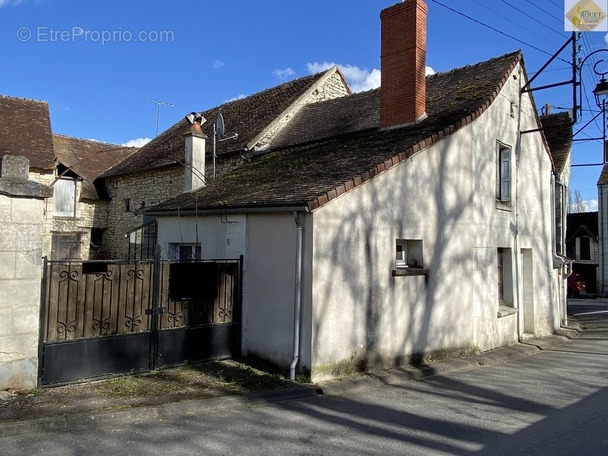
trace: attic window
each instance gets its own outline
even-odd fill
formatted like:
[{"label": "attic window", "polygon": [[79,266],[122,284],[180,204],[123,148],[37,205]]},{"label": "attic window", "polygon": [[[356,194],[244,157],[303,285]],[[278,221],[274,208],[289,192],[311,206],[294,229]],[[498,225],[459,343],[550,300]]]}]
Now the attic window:
[{"label": "attic window", "polygon": [[72,178],[60,178],[53,184],[54,192],[54,197],[55,209],[54,214],[55,216],[76,217],[76,199],[77,191],[76,193],[77,180]]}]

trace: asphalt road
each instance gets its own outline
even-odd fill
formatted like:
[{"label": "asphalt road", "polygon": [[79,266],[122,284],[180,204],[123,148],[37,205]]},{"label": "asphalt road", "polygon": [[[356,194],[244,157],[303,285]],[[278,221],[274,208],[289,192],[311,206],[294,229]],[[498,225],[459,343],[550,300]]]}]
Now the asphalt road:
[{"label": "asphalt road", "polygon": [[329,395],[203,411],[205,413],[144,417],[135,420],[123,419],[85,422],[54,430],[25,432],[0,438],[1,455],[224,455],[418,455],[599,455],[608,454],[608,308],[604,301],[578,300],[569,308],[588,329],[581,337],[537,354],[501,364],[485,366],[463,372],[429,377],[421,381],[409,381],[396,386],[373,387]]}]

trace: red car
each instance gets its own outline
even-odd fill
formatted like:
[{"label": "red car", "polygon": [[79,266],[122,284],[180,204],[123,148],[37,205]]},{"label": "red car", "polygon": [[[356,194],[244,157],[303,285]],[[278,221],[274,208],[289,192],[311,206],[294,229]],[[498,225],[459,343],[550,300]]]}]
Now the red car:
[{"label": "red car", "polygon": [[568,278],[567,282],[568,290],[568,297],[572,297],[575,298],[579,297],[581,293],[586,293],[586,284],[579,273],[572,273]]}]

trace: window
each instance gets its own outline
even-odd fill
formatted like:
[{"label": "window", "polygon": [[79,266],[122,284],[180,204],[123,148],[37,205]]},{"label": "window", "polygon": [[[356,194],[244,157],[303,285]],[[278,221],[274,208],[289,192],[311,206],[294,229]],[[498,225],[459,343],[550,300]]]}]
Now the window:
[{"label": "window", "polygon": [[91,237],[90,241],[91,247],[95,248],[99,248],[102,246],[103,242],[104,232],[105,230],[101,228],[92,228],[91,231]]},{"label": "window", "polygon": [[59,178],[54,184],[55,215],[57,216],[76,217],[76,187],[77,183],[76,179],[66,178]]},{"label": "window", "polygon": [[581,260],[591,260],[590,238],[588,237],[581,237],[577,239],[579,239],[580,251],[580,255],[578,259]]},{"label": "window", "polygon": [[514,288],[512,270],[512,250],[509,248],[497,248],[497,288],[498,292],[497,294],[499,307],[514,307],[514,302],[513,290]]},{"label": "window", "polygon": [[52,252],[51,256],[53,260],[76,260],[80,259],[81,239],[81,233],[53,233],[52,238]]},{"label": "window", "polygon": [[201,245],[192,243],[193,244],[170,244],[170,255],[175,259],[185,260],[192,259],[201,259]]},{"label": "window", "polygon": [[501,306],[504,302],[504,248],[497,248],[497,264],[498,272],[497,270],[498,282],[498,297],[499,303]]},{"label": "window", "polygon": [[396,247],[395,266],[398,268],[423,268],[423,257],[422,240],[416,240],[396,239]]},{"label": "window", "polygon": [[511,185],[512,179],[511,174],[511,151],[510,147],[503,145],[499,143],[498,148],[497,184],[497,200],[504,202],[510,202],[511,198]]}]

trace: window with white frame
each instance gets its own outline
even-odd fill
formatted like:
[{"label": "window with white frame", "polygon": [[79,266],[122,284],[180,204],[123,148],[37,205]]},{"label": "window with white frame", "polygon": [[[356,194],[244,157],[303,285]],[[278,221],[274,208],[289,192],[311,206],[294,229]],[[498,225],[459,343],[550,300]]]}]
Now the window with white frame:
[{"label": "window with white frame", "polygon": [[201,245],[194,243],[185,243],[181,244],[173,243],[170,246],[170,254],[171,258],[176,259],[184,260],[191,259],[201,259]]},{"label": "window with white frame", "polygon": [[395,258],[395,267],[400,268],[423,268],[423,257],[422,240],[404,239],[396,239]]},{"label": "window with white frame", "polygon": [[54,195],[55,209],[54,214],[57,216],[72,217],[76,217],[76,210],[77,180],[72,178],[59,178],[54,184]]},{"label": "window with white frame", "polygon": [[497,200],[506,203],[511,202],[512,190],[511,154],[511,148],[498,142],[497,165]]}]

